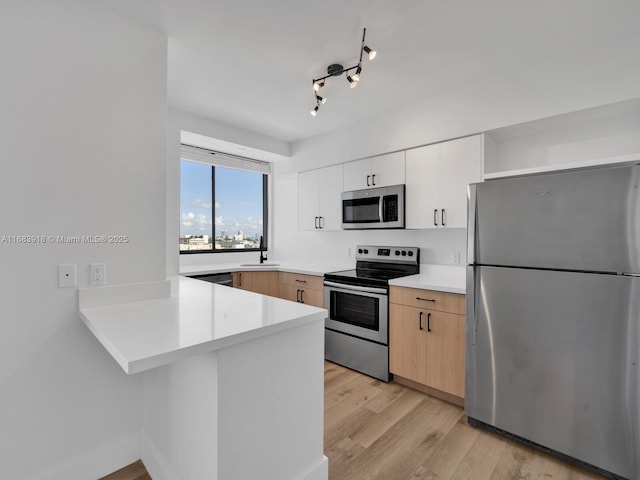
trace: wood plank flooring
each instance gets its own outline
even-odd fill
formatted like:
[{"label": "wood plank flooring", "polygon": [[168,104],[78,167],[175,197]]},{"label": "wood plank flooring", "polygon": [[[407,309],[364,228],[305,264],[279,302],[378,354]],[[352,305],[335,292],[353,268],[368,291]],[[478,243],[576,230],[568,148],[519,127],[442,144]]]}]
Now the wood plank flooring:
[{"label": "wood plank flooring", "polygon": [[577,480],[598,479],[602,477],[490,432],[467,425],[462,408],[392,382],[387,384],[329,362],[325,362],[325,436],[324,451],[329,459],[329,480],[465,480]]},{"label": "wood plank flooring", "polygon": [[[325,362],[325,423],[324,452],[329,459],[329,480],[336,480],[596,480],[602,477],[490,432],[466,425],[462,408],[395,383],[385,383],[329,362]],[[152,480],[139,461],[99,480]]]},{"label": "wood plank flooring", "polygon": [[119,470],[99,479],[100,480],[152,480],[143,464],[141,460],[139,460]]}]

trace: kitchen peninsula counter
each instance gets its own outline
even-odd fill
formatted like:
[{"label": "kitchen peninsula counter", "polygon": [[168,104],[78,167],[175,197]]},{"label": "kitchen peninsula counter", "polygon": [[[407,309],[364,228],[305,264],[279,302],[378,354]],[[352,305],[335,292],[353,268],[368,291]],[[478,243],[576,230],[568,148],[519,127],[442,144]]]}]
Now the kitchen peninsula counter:
[{"label": "kitchen peninsula counter", "polygon": [[[80,289],[80,318],[126,373],[142,375],[143,421],[141,436],[141,458],[153,478],[187,480],[241,478],[258,478],[278,480],[327,480],[328,463],[323,451],[324,320],[327,310],[184,277],[172,277],[170,290],[166,281],[150,288],[160,295],[149,294],[149,287],[135,285]],[[137,300],[130,291],[141,290],[145,299]]]}]

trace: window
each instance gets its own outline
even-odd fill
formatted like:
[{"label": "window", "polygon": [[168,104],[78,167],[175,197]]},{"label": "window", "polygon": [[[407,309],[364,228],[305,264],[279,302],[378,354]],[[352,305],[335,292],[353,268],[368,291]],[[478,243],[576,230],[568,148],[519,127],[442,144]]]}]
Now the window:
[{"label": "window", "polygon": [[[180,239],[179,244],[181,253],[205,253],[250,251],[259,249],[261,236],[267,248],[267,194],[268,174],[263,172],[268,169],[269,164],[225,155],[193,147],[181,146],[180,223]],[[205,159],[210,163],[202,163]]]}]

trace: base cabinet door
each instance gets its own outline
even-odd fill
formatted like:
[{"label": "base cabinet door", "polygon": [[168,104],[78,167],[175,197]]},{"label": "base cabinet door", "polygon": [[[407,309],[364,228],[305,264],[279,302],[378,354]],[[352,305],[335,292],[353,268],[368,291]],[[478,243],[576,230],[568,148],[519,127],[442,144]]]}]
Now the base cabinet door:
[{"label": "base cabinet door", "polygon": [[279,292],[278,283],[278,271],[259,272],[255,271],[241,271],[232,273],[233,285],[234,287],[270,296],[278,296]]},{"label": "base cabinet door", "polygon": [[425,310],[426,325],[425,358],[426,366],[425,385],[459,397],[464,397],[464,357],[465,345],[464,341],[465,323],[465,316],[432,310]]},{"label": "base cabinet door", "polygon": [[280,272],[280,297],[284,299],[318,307],[323,308],[324,301],[323,278],[319,276],[299,274],[287,272]]},{"label": "base cabinet door", "polygon": [[420,328],[420,322],[424,314],[422,309],[396,304],[389,304],[390,313],[389,326],[389,360],[391,373],[425,385],[426,379],[426,339],[424,333]]}]

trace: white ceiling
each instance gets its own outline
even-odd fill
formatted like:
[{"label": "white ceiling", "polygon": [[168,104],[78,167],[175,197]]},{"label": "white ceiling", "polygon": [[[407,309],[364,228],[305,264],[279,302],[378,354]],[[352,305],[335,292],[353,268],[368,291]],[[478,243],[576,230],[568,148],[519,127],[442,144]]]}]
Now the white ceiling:
[{"label": "white ceiling", "polygon": [[[560,59],[569,63],[576,52],[604,46],[614,51],[619,43],[638,38],[640,2],[635,0],[325,0],[97,0],[104,6],[165,32],[169,39],[168,62],[168,101],[170,106],[287,142],[297,141],[371,117],[383,115],[385,111],[425,97],[434,97],[527,65],[538,65],[542,71]],[[315,104],[311,80],[324,75],[329,64],[340,63],[347,67],[357,63],[363,26],[367,28],[367,44],[378,51],[378,57],[372,62],[364,61],[361,85],[350,90],[344,76],[329,78],[321,94],[329,99],[315,118],[308,113]]]}]

